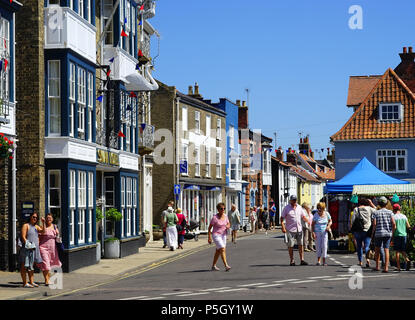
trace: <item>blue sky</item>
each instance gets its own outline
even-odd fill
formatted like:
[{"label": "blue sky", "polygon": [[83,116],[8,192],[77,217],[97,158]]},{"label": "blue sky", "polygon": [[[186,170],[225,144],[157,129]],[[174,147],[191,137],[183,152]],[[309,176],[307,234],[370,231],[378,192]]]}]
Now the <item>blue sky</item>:
[{"label": "blue sky", "polygon": [[[215,102],[223,96],[232,100],[248,100],[245,89],[249,87],[249,111],[250,127],[261,129],[266,136],[273,137],[277,131],[277,146],[298,148],[299,132],[310,135],[312,151],[332,147],[329,137],[340,129],[353,112],[346,107],[349,76],[383,74],[389,67],[393,69],[400,63],[399,54],[404,46],[415,46],[415,2],[411,0],[380,1],[370,0],[314,0],[281,1],[277,0],[212,0],[208,1],[192,0],[157,0],[156,15],[150,22],[161,35],[159,56],[155,60],[155,77],[166,84],[177,87],[180,92],[187,93],[188,86],[198,82],[202,96]],[[360,5],[363,11],[363,30],[353,30],[349,28],[349,8],[353,5]],[[153,57],[158,53],[157,42],[154,38],[152,45]]]}]

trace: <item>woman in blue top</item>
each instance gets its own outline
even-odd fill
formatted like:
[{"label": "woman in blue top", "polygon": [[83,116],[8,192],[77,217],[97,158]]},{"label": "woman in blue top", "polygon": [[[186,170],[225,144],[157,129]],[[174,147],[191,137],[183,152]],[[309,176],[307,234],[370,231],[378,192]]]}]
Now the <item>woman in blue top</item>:
[{"label": "woman in blue top", "polygon": [[330,229],[332,222],[330,214],[325,210],[325,203],[321,202],[317,204],[317,208],[318,212],[314,214],[312,225],[313,237],[316,241],[315,241],[317,257],[317,265],[321,265],[321,257],[323,257],[323,265],[327,267],[326,259],[327,255],[328,243],[328,232]]}]

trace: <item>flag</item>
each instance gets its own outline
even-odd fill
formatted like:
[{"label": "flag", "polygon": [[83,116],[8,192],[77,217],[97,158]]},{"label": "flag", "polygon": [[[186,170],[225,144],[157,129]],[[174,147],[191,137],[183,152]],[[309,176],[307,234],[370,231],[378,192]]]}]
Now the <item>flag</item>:
[{"label": "flag", "polygon": [[127,18],[125,16],[124,20],[124,24],[127,24]]},{"label": "flag", "polygon": [[140,20],[138,24],[140,27],[142,25],[142,21]]},{"label": "flag", "polygon": [[108,69],[107,74],[106,72],[107,77],[109,77],[111,72],[111,69]]},{"label": "flag", "polygon": [[140,126],[143,131],[146,127],[146,124],[144,123],[143,122]]},{"label": "flag", "polygon": [[127,105],[126,111],[127,110],[128,111],[132,111],[132,109],[130,105]]},{"label": "flag", "polygon": [[143,54],[141,50],[142,49],[139,49],[138,56],[141,57],[143,56]]},{"label": "flag", "polygon": [[144,4],[140,7],[140,11],[144,11]]},{"label": "flag", "polygon": [[130,92],[130,95],[128,96],[135,98],[137,98],[136,94],[134,92]]},{"label": "flag", "polygon": [[0,60],[0,70],[2,70],[3,66],[3,62],[4,61]]},{"label": "flag", "polygon": [[5,71],[7,69],[8,61],[7,59],[4,59],[5,67]]},{"label": "flag", "polygon": [[114,57],[110,59],[109,62],[112,63],[114,62]]},{"label": "flag", "polygon": [[125,33],[125,32],[122,28],[121,35],[121,36],[128,37],[127,33]]},{"label": "flag", "polygon": [[102,103],[103,99],[103,95],[100,95],[97,99],[98,101]]},{"label": "flag", "polygon": [[125,135],[122,133],[121,129],[118,134],[118,137],[123,137],[124,139]]},{"label": "flag", "polygon": [[140,69],[140,65],[138,64],[136,64],[136,68],[135,69],[139,71],[142,71]]}]

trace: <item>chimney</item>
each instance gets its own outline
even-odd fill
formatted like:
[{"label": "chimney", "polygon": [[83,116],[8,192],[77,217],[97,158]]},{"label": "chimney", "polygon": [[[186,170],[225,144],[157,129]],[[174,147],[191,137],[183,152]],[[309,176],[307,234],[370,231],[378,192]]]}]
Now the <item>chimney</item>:
[{"label": "chimney", "polygon": [[399,54],[401,62],[394,70],[398,76],[402,79],[412,92],[415,92],[415,54],[412,47],[403,47],[402,53]]},{"label": "chimney", "polygon": [[189,86],[188,89],[188,95],[191,96],[193,95],[193,86]]},{"label": "chimney", "polygon": [[278,160],[283,161],[283,151],[281,147],[280,146],[278,150],[276,150],[276,156]]},{"label": "chimney", "polygon": [[194,98],[198,99],[202,99],[204,98],[200,95],[199,90],[199,86],[197,82],[196,81],[194,88],[194,93],[192,94],[190,94],[190,87],[192,86],[189,86],[189,95],[193,97]]},{"label": "chimney", "polygon": [[296,161],[296,157],[295,153],[293,153],[291,152],[291,148],[289,148],[289,153],[287,155],[287,162],[293,164],[295,166],[297,165]]},{"label": "chimney", "polygon": [[238,127],[241,129],[247,129],[248,127],[248,108],[244,103],[241,107],[240,102],[241,102],[240,100],[236,100],[236,104],[238,107]]}]

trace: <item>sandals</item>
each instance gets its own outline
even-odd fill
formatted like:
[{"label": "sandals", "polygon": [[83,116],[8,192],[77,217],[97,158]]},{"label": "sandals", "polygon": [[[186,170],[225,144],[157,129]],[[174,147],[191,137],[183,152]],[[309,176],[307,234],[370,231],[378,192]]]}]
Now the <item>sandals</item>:
[{"label": "sandals", "polygon": [[220,269],[216,266],[212,266],[211,270],[214,271],[220,271]]},{"label": "sandals", "polygon": [[34,288],[34,286],[28,283],[27,282],[24,286],[23,284],[23,288]]},{"label": "sandals", "polygon": [[291,266],[295,266],[295,262],[291,262],[290,265]]},{"label": "sandals", "polygon": [[39,285],[35,283],[31,283],[32,286],[35,287],[39,287]]},{"label": "sandals", "polygon": [[231,268],[232,267],[228,266],[225,268],[225,271],[229,271]]}]

